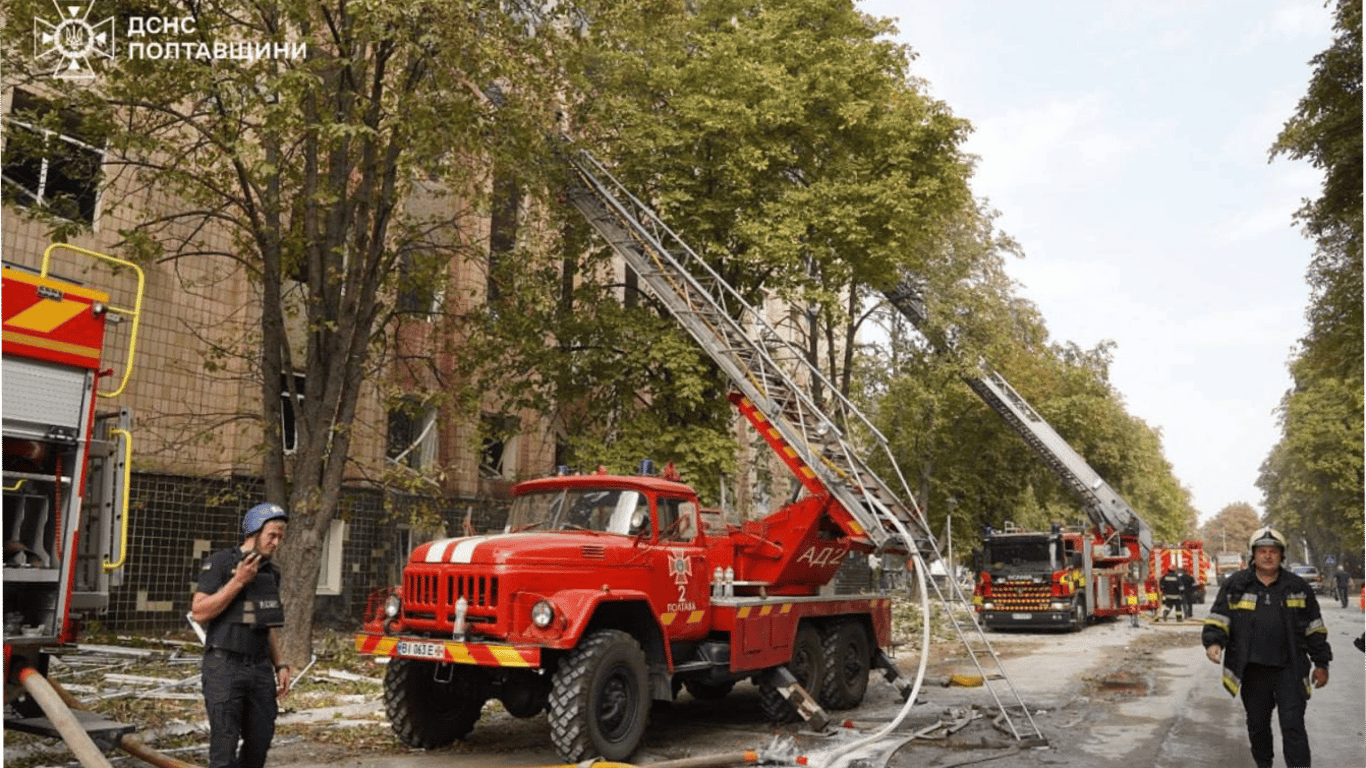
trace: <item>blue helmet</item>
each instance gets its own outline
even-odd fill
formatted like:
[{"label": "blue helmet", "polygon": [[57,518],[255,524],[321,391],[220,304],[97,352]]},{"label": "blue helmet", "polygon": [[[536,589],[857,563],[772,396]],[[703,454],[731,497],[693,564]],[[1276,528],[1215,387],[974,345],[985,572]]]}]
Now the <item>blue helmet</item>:
[{"label": "blue helmet", "polygon": [[268,521],[275,520],[288,521],[289,517],[283,508],[273,503],[261,503],[248,510],[243,519],[242,528],[244,537],[251,536],[261,530]]}]

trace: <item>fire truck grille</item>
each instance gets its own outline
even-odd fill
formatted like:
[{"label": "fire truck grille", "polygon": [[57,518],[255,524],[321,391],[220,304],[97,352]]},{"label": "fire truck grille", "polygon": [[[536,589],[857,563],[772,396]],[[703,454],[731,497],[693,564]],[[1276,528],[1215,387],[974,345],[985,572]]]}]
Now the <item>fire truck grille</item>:
[{"label": "fire truck grille", "polygon": [[1012,610],[1047,609],[1051,601],[1051,586],[1047,584],[1021,583],[998,583],[993,584],[992,599],[997,609]]},{"label": "fire truck grille", "polygon": [[464,597],[470,609],[490,609],[498,607],[499,595],[498,578],[494,576],[432,573],[409,573],[404,578],[404,605],[409,612],[430,614],[439,611],[451,611],[459,598]]}]

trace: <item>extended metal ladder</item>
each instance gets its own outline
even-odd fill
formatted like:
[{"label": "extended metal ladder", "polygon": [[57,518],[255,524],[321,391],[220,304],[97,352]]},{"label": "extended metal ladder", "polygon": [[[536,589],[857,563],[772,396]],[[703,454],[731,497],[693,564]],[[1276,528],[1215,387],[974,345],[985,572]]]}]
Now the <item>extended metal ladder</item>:
[{"label": "extended metal ladder", "polygon": [[[963,377],[970,388],[1014,429],[1081,502],[1091,521],[1099,527],[1108,525],[1116,531],[1135,535],[1139,541],[1144,569],[1153,544],[1151,529],[1132,507],[1101,477],[1001,375],[989,366],[983,365],[984,375]],[[919,329],[926,330],[924,305],[915,279],[905,275],[898,285],[884,292],[891,304]]]},{"label": "extended metal ladder", "polygon": [[[880,549],[896,551],[903,534],[928,562],[942,558],[939,547],[894,460],[887,440],[838,389],[770,324],[762,312],[742,296],[645,205],[621,185],[588,152],[579,152],[568,159],[578,180],[567,190],[570,201],[727,375],[742,395],[735,403],[794,470],[800,482],[813,493],[829,493],[844,509],[831,512],[850,535]],[[953,616],[956,609],[934,588],[1016,739],[1043,739],[978,623]],[[876,475],[837,424],[858,424],[896,473],[897,490]],[[1015,704],[1005,705],[993,685],[993,673],[1008,687]],[[828,393],[829,404],[822,408],[809,394],[817,384]],[[970,624],[977,638],[971,639],[964,624]],[[1027,722],[1033,735],[1021,731]]]}]

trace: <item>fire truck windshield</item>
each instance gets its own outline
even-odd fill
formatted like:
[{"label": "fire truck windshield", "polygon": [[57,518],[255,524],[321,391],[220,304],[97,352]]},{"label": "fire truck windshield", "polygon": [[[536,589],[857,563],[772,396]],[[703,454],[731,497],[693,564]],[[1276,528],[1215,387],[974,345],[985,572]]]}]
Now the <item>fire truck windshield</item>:
[{"label": "fire truck windshield", "polygon": [[996,540],[987,542],[985,546],[985,562],[990,570],[995,572],[1034,573],[1052,573],[1060,568],[1058,546],[1058,541],[1043,538],[1020,540]]},{"label": "fire truck windshield", "polygon": [[515,498],[509,514],[506,531],[512,533],[531,530],[585,530],[626,535],[650,531],[649,501],[647,497],[635,490],[601,489],[557,489],[525,494]]}]

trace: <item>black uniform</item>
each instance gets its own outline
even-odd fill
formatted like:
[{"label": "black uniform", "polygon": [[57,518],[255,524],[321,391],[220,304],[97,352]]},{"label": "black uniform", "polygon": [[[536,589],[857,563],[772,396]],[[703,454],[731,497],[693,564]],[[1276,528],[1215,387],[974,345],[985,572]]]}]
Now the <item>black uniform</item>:
[{"label": "black uniform", "polygon": [[1164,606],[1162,616],[1164,620],[1172,609],[1176,608],[1178,621],[1184,620],[1185,612],[1184,608],[1183,585],[1180,575],[1174,571],[1169,571],[1160,578],[1159,584],[1164,598],[1163,602]]},{"label": "black uniform", "polygon": [[1334,574],[1335,594],[1340,602],[1342,608],[1346,608],[1348,603],[1348,591],[1351,579],[1350,575],[1344,569],[1340,569]]},{"label": "black uniform", "polygon": [[[283,624],[283,612],[279,595],[280,573],[274,563],[267,561],[261,564],[254,580],[244,588],[221,614],[209,622],[206,628],[206,649],[202,666],[203,689],[210,728],[209,768],[262,768],[273,736],[278,708],[276,696],[277,682],[269,645],[269,628]],[[245,555],[239,547],[211,553],[199,575],[196,591],[214,594],[231,579],[234,569]]]},{"label": "black uniform", "polygon": [[1191,575],[1183,570],[1180,573],[1180,578],[1184,611],[1185,616],[1192,616],[1195,592],[1196,579]]},{"label": "black uniform", "polygon": [[1271,719],[1273,709],[1277,711],[1287,766],[1310,766],[1310,749],[1304,723],[1305,706],[1312,691],[1311,667],[1327,667],[1333,657],[1314,592],[1302,578],[1282,567],[1275,582],[1267,586],[1257,578],[1254,567],[1232,574],[1221,589],[1202,630],[1203,646],[1219,645],[1224,648],[1223,683],[1232,696],[1241,694],[1245,708],[1252,753],[1258,767],[1271,767],[1274,755]]}]

